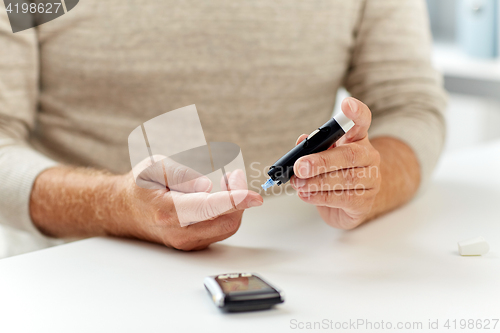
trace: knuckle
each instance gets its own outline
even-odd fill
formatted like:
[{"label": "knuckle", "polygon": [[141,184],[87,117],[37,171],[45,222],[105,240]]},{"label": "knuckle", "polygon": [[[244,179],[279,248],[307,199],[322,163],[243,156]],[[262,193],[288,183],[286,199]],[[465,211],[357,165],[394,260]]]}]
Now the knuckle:
[{"label": "knuckle", "polygon": [[360,189],[357,191],[349,191],[352,192],[352,203],[353,207],[357,207],[358,208],[363,206],[365,202],[365,198],[366,199],[364,195],[366,191]]},{"label": "knuckle", "polygon": [[355,169],[353,168],[349,168],[345,174],[345,179],[347,187],[353,186],[357,184],[359,180]]},{"label": "knuckle", "polygon": [[203,238],[186,236],[185,238],[181,238],[171,243],[172,248],[182,251],[194,251],[202,249],[208,247],[209,243],[204,239]]},{"label": "knuckle", "polygon": [[194,211],[195,212],[194,216],[195,216],[201,221],[210,220],[216,217],[217,215],[215,208],[216,203],[208,197],[207,197],[197,203],[197,205],[191,207]]},{"label": "knuckle", "polygon": [[374,149],[372,149],[371,158],[372,159],[374,164],[378,166],[380,164],[381,160],[380,152],[378,150]]},{"label": "knuckle", "polygon": [[370,177],[369,182],[370,189],[375,189],[380,187],[381,181],[380,177],[379,177],[375,175],[372,177]]},{"label": "knuckle", "polygon": [[341,219],[339,222],[339,227],[344,230],[351,230],[357,227],[358,225],[355,221],[351,220]]},{"label": "knuckle", "polygon": [[187,175],[188,169],[184,167],[178,166],[176,166],[173,171],[173,184],[175,185],[180,184],[187,181]]},{"label": "knuckle", "polygon": [[167,216],[167,215],[166,211],[158,208],[155,212],[154,215],[154,222],[156,223],[160,223],[166,220]]},{"label": "knuckle", "polygon": [[165,207],[157,208],[155,213],[154,214],[154,220],[155,224],[162,226],[164,226],[169,225],[172,221],[173,219],[177,219],[177,213],[175,209],[175,207],[169,205],[169,206]]},{"label": "knuckle", "polygon": [[232,235],[238,231],[239,227],[242,219],[231,216],[227,216],[227,217],[224,221],[221,226],[223,236],[224,235]]},{"label": "knuckle", "polygon": [[320,203],[324,206],[328,206],[329,203],[332,202],[332,197],[334,194],[334,192],[330,191],[326,192],[317,194],[320,198]]},{"label": "knuckle", "polygon": [[170,215],[167,211],[160,209],[159,208],[155,214],[155,223],[160,225],[164,223],[169,219]]},{"label": "knuckle", "polygon": [[356,194],[356,191],[350,190],[348,190],[343,192],[342,196],[341,200],[342,199],[346,206],[351,207],[359,207],[361,204],[363,200],[361,196]]},{"label": "knuckle", "polygon": [[203,220],[207,220],[211,219],[216,216],[215,212],[212,205],[208,202],[204,203],[206,204],[201,205],[200,210],[200,216],[201,216]]},{"label": "knuckle", "polygon": [[317,185],[319,189],[324,190],[328,190],[328,188],[327,188],[329,184],[328,179],[327,180],[328,175],[327,173],[323,173],[323,174],[318,175],[317,180]]},{"label": "knuckle", "polygon": [[318,157],[318,168],[316,172],[317,174],[321,174],[326,173],[329,168],[330,164],[330,161],[328,157],[324,154],[321,153],[317,155]]},{"label": "knuckle", "polygon": [[174,248],[179,250],[188,251],[189,249],[189,243],[190,243],[188,239],[184,237],[175,237],[170,243],[170,245]]},{"label": "knuckle", "polygon": [[346,162],[350,165],[356,165],[356,163],[357,155],[355,150],[352,145],[346,145],[344,150],[343,151],[344,158]]}]

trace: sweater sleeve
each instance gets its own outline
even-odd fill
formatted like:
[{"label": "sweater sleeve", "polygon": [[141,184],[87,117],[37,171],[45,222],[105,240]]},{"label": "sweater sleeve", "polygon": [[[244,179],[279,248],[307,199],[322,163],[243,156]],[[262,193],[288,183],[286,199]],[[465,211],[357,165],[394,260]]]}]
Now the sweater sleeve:
[{"label": "sweater sleeve", "polygon": [[13,34],[5,9],[1,7],[0,12],[0,172],[0,224],[5,225],[28,232],[37,238],[45,238],[32,223],[29,211],[29,203],[32,186],[37,176],[46,169],[58,164],[28,146],[29,133],[35,130],[38,94],[38,75],[39,71],[38,58],[38,44],[36,29],[31,29]]},{"label": "sweater sleeve", "polygon": [[370,107],[373,121],[369,133],[370,138],[386,136],[397,138],[412,148],[420,164],[421,174],[420,192],[426,187],[443,148],[445,135],[444,111],[446,106],[446,95],[442,87],[442,78],[431,66],[431,37],[425,2],[421,0],[366,0],[359,23],[355,31],[355,40],[349,69],[345,82],[345,86],[352,96],[362,101]]}]

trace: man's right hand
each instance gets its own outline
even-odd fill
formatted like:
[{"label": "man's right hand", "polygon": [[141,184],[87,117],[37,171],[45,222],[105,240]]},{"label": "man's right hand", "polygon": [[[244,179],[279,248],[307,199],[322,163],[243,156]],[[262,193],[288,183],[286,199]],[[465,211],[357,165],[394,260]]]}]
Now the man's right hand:
[{"label": "man's right hand", "polygon": [[[263,197],[252,191],[248,191],[244,173],[240,169],[226,174],[230,192],[227,191],[226,178],[220,179],[222,191],[209,193],[212,188],[212,183],[209,178],[199,174],[195,171],[164,157],[155,156],[156,163],[152,166],[149,158],[145,160],[119,182],[124,185],[121,191],[125,193],[131,215],[130,228],[137,237],[164,244],[170,247],[183,250],[197,250],[205,248],[212,243],[220,241],[229,237],[237,231],[241,222],[243,211],[248,208],[262,205]],[[144,170],[138,173],[137,169]]]},{"label": "man's right hand", "polygon": [[[243,172],[237,170],[227,175],[230,190],[234,200],[228,202],[226,191],[210,193],[211,183],[206,177],[193,177],[189,170],[178,169],[173,164],[164,169],[168,179],[174,180],[169,188],[159,182],[147,178],[155,175],[142,174],[142,180],[151,181],[151,189],[137,186],[133,171],[125,175],[116,176],[93,170],[63,167],[58,167],[46,170],[37,177],[31,194],[30,211],[33,222],[44,234],[54,237],[86,237],[110,235],[114,236],[136,238],[158,243],[174,248],[187,251],[203,249],[215,242],[220,241],[233,235],[239,229],[244,209],[261,205],[263,200],[259,194],[247,190]],[[225,181],[221,179],[221,188],[225,189]],[[194,222],[200,222],[186,226],[181,226]],[[235,207],[230,202],[236,202]]]}]

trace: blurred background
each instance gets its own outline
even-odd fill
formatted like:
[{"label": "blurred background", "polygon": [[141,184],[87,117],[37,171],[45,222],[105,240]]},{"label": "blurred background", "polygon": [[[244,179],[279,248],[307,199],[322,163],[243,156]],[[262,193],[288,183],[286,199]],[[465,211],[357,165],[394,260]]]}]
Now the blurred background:
[{"label": "blurred background", "polygon": [[500,59],[499,55],[500,33],[500,0],[427,0],[434,42],[433,59],[435,67],[443,73],[445,85],[450,97],[447,115],[448,119],[448,133],[446,150],[450,151],[472,146],[485,142],[500,139]]},{"label": "blurred background", "polygon": [[[500,139],[500,0],[426,0],[428,7],[433,39],[433,64],[443,74],[445,87],[449,94],[449,101],[447,113],[448,128],[445,152],[451,152]],[[336,111],[340,109],[340,103],[347,93],[341,89],[337,99]]]}]

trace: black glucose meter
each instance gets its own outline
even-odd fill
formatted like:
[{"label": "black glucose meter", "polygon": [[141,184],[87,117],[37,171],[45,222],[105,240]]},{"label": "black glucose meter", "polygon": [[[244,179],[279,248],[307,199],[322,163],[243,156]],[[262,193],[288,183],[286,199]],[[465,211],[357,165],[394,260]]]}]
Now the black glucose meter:
[{"label": "black glucose meter", "polygon": [[204,283],[205,287],[211,296],[216,306],[224,311],[231,312],[261,310],[272,308],[275,304],[283,303],[284,299],[281,291],[267,282],[257,274],[249,273],[233,273],[214,276],[205,277]]}]

